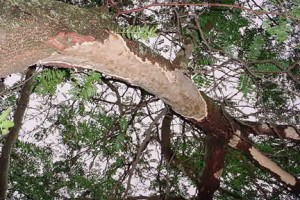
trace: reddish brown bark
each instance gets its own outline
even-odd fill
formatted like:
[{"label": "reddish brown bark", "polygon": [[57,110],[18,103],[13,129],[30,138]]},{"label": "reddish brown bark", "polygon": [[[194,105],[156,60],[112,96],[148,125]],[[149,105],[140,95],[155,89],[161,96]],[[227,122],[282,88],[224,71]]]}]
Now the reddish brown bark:
[{"label": "reddish brown bark", "polygon": [[200,176],[198,176],[199,172],[197,170],[195,166],[192,166],[187,163],[182,163],[176,156],[172,148],[171,139],[172,135],[170,126],[173,118],[169,112],[164,118],[162,123],[161,134],[161,144],[162,152],[166,161],[179,169],[183,169],[188,177],[193,181],[197,188],[198,192],[198,199],[203,199],[207,200],[212,199],[215,192],[219,188],[220,184],[220,179],[223,168],[226,153],[224,141],[219,140],[209,133],[205,141],[206,147],[204,162],[204,166]]},{"label": "reddish brown bark", "polygon": [[200,177],[201,183],[198,187],[198,199],[208,200],[213,199],[214,193],[219,189],[220,183],[220,178],[222,174],[224,162],[226,154],[226,151],[224,142],[215,137],[211,134],[206,135],[206,142],[205,140],[206,147],[206,151],[203,170]]},{"label": "reddish brown bark", "polygon": [[223,142],[234,148],[243,152],[253,162],[259,167],[263,168],[269,172],[270,174],[287,187],[291,189],[293,193],[299,195],[300,193],[300,181],[296,177],[291,175],[285,171],[255,148],[252,143],[247,137],[253,129],[249,128],[249,126],[240,122],[236,120],[227,113],[221,106],[216,104],[212,99],[203,93],[201,93],[205,100],[207,104],[207,110],[208,114],[206,118],[201,121],[192,120],[196,126],[203,130],[205,133],[210,134],[218,139]]},{"label": "reddish brown bark", "polygon": [[[299,193],[299,181],[277,167],[274,172],[274,164],[268,161],[269,166],[264,163],[268,159],[260,155],[247,138],[250,131],[249,127],[238,122],[224,111],[221,107],[203,93],[199,94],[195,85],[169,62],[156,54],[148,51],[140,56],[137,42],[126,42],[119,36],[110,32],[112,26],[110,20],[100,16],[97,12],[84,11],[56,1],[45,0],[25,1],[0,0],[0,31],[1,35],[0,42],[0,78],[10,73],[23,71],[29,66],[36,63],[43,64],[52,67],[79,67],[93,69],[125,81],[126,83],[135,85],[144,89],[160,98],[169,105],[183,118],[189,118],[194,125],[205,132],[209,137],[210,142],[214,144],[212,149],[208,149],[208,156],[215,152],[222,162],[224,155],[222,151],[223,145],[227,144],[245,153],[252,160],[266,169],[282,183],[288,186],[295,193]],[[193,168],[179,161],[175,164],[185,170],[190,178],[199,186],[200,183]],[[177,161],[167,142],[163,150],[167,159]],[[221,167],[221,162],[213,163],[208,162],[206,166],[211,166],[216,173]],[[213,179],[213,184],[202,191],[214,191],[218,184]],[[3,168],[6,169],[5,163],[9,158],[9,150],[7,155],[1,163]],[[16,117],[16,126],[20,121],[21,111]],[[78,37],[78,32],[80,41],[74,45],[74,36]],[[269,133],[269,131],[255,127],[256,131]],[[208,171],[208,180],[212,179],[212,171]],[[81,44],[82,38],[92,42]],[[12,146],[15,135],[9,140],[13,142],[8,146]],[[55,11],[53,16],[49,11]],[[283,131],[279,127],[277,132]],[[287,181],[283,174],[288,177]],[[166,139],[171,137],[165,135]]]}]

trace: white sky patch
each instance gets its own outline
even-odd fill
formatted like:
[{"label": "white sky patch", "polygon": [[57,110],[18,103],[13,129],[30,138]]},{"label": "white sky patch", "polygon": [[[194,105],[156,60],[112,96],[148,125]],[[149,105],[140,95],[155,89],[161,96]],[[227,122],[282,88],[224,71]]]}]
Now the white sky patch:
[{"label": "white sky patch", "polygon": [[[20,135],[20,139],[23,141],[34,142],[31,134],[26,134],[34,130],[38,126],[46,127],[51,125],[51,123],[44,119],[46,116],[40,113],[42,109],[29,109],[26,114],[29,115],[33,115],[37,116],[25,122]],[[53,132],[42,142],[38,143],[39,145],[44,146],[52,145],[56,152],[63,152],[60,154],[56,154],[57,158],[68,151],[62,146],[57,146],[57,139],[61,137],[59,132]],[[168,39],[161,36],[164,42],[160,44],[157,44],[157,48],[170,47],[165,51],[160,53],[166,58],[172,60],[175,58],[175,52],[179,50],[179,46],[175,47],[169,39]],[[69,99],[67,92],[70,88],[70,84],[63,84],[58,87],[58,91],[57,96],[54,102],[58,104]],[[137,184],[139,183],[137,177],[131,181],[133,185],[137,186],[134,192],[137,194],[145,195],[145,193],[151,194],[151,191],[146,191],[144,186],[150,186],[150,180],[143,180],[141,185]],[[243,97],[241,93],[234,97],[239,100],[239,105],[244,106],[241,110],[245,113],[248,114],[255,112],[256,110],[250,107],[247,107],[248,103],[245,101],[243,101]],[[39,99],[36,95],[32,95],[29,107],[36,108],[44,104],[43,99]],[[13,74],[4,81],[7,86],[12,86],[15,82],[21,80],[21,75],[17,74]],[[234,85],[231,87],[224,88],[225,93],[217,93],[220,95],[224,95],[224,96],[233,94],[236,92]],[[150,145],[148,150],[152,152],[153,159],[158,159],[159,157],[155,145]],[[189,181],[182,179],[181,184],[190,186],[188,194],[194,194],[196,190],[195,188],[191,187]],[[96,162],[91,171],[96,170],[103,169],[106,167],[100,161]],[[110,93],[107,97],[110,101],[115,102],[117,99],[114,93]],[[218,78],[224,76],[224,72],[217,71],[214,75]],[[151,123],[151,119],[148,117],[143,120],[143,124],[147,124]],[[155,38],[151,38],[148,44],[154,44],[158,40]],[[144,130],[147,128],[141,124],[136,124],[137,128]],[[153,162],[149,162],[152,169],[157,167],[157,163]],[[164,105],[160,102],[161,105],[157,107],[157,105],[152,108],[154,109],[158,109]],[[259,27],[262,23],[260,20],[255,21]],[[174,125],[176,131],[180,128],[180,125]],[[135,96],[134,102],[136,103],[140,100]],[[264,1],[257,1],[257,3],[261,5]],[[91,162],[87,159],[86,161],[87,165]],[[251,120],[255,121],[256,119],[252,116]],[[236,141],[232,141],[234,145],[238,141]],[[98,90],[104,92],[100,87]],[[133,139],[136,140],[133,134]]]},{"label": "white sky patch", "polygon": [[11,87],[17,82],[21,80],[22,76],[21,74],[12,74],[5,79],[5,84],[7,87]]}]

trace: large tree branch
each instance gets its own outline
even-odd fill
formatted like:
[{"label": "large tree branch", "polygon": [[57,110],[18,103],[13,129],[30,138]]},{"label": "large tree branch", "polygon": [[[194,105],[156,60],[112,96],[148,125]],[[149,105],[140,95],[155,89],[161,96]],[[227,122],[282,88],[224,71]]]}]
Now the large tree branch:
[{"label": "large tree branch", "polygon": [[24,114],[26,109],[29,102],[30,93],[31,91],[32,79],[31,77],[35,71],[35,69],[30,67],[26,74],[26,80],[31,79],[25,83],[21,91],[20,97],[17,106],[16,110],[13,117],[14,125],[11,129],[6,137],[6,139],[4,144],[2,148],[0,160],[0,200],[5,200],[6,198],[7,184],[8,180],[8,176],[10,157],[11,151],[14,144],[18,137],[19,132],[21,128]]},{"label": "large tree branch", "polygon": [[207,117],[200,121],[192,120],[196,126],[200,128],[207,133],[211,133],[217,138],[227,142],[229,146],[230,146],[241,151],[247,155],[249,159],[268,171],[268,172],[283,184],[291,189],[294,194],[300,194],[300,181],[294,176],[290,174],[279,166],[274,162],[253,146],[251,141],[248,139],[249,131],[250,131],[249,126],[238,122],[225,111],[223,109],[220,105],[218,105],[209,97],[202,92],[201,94],[204,98],[207,104],[207,110],[208,114]]},{"label": "large tree branch", "polygon": [[[75,67],[93,69],[118,78],[131,84],[139,86],[151,93],[160,98],[168,104],[177,112],[184,116],[198,120],[206,116],[206,106],[204,101],[192,81],[178,70],[173,68],[170,62],[155,54],[146,49],[140,49],[136,42],[125,42],[121,36],[108,31],[104,28],[97,28],[92,35],[89,29],[85,29],[81,27],[94,27],[94,21],[101,21],[97,23],[109,23],[98,17],[100,15],[95,12],[93,16],[88,11],[78,10],[69,6],[63,6],[55,1],[45,0],[40,2],[38,6],[33,6],[38,3],[21,2],[17,7],[21,15],[25,15],[24,12],[32,14],[25,17],[19,17],[15,20],[18,25],[16,28],[11,28],[12,20],[8,17],[16,6],[13,3],[1,0],[0,2],[6,9],[3,18],[8,22],[1,24],[1,31],[7,35],[2,42],[0,58],[3,62],[1,64],[1,75],[6,75],[10,72],[17,72],[10,69],[11,64],[19,71],[26,66],[33,64],[62,67]],[[58,21],[73,21],[64,13],[73,13],[80,12],[85,20],[85,24],[73,24],[72,26],[64,24],[65,27],[60,29],[65,31],[58,33],[57,25]],[[55,10],[56,15],[51,18],[38,14],[45,13],[50,9]],[[73,32],[76,32],[90,35],[81,35]],[[53,53],[55,49],[58,53]],[[16,38],[23,38],[19,40]],[[11,46],[15,48],[8,48]]]},{"label": "large tree branch", "polygon": [[53,67],[62,67],[71,68],[75,67],[96,70],[142,88],[156,96],[172,107],[180,116],[188,119],[205,132],[235,148],[243,151],[259,164],[268,170],[284,184],[289,186],[294,192],[299,193],[300,184],[296,178],[281,170],[273,170],[271,162],[251,146],[247,146],[248,142],[240,138],[247,137],[246,127],[238,123],[211,99],[204,94],[199,92],[191,80],[178,70],[168,61],[150,51],[146,48],[142,48],[135,42],[127,42],[120,36],[109,30],[113,30],[113,24],[106,16],[93,11],[80,9],[76,7],[63,4],[59,2],[50,0],[23,0],[18,1],[8,0],[0,0],[0,35],[0,78],[10,73],[24,71],[28,66],[35,64]]}]

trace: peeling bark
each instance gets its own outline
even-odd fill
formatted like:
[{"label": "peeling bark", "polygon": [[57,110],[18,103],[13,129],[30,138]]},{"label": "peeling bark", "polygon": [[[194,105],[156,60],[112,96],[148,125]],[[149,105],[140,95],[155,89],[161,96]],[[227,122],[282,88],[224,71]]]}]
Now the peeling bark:
[{"label": "peeling bark", "polygon": [[206,102],[207,106],[207,110],[208,116],[201,121],[196,121],[192,120],[196,126],[203,130],[207,133],[211,134],[215,137],[232,147],[243,152],[243,153],[247,155],[250,160],[259,166],[267,170],[270,174],[287,187],[291,189],[293,193],[300,195],[300,181],[294,176],[287,172],[253,146],[251,141],[246,137],[250,134],[249,131],[250,131],[249,126],[244,124],[240,123],[223,110],[221,106],[217,105],[211,98],[207,96],[203,93],[201,93]]},{"label": "peeling bark", "polygon": [[274,177],[278,180],[284,185],[292,190],[293,193],[299,195],[300,193],[300,183],[299,179],[289,173],[276,164],[275,162],[270,159],[261,152],[250,143],[246,141],[244,141],[239,137],[235,135],[234,135],[230,141],[228,145],[236,149],[240,150],[247,155],[250,160],[260,167],[264,168],[266,170]]},{"label": "peeling bark", "polygon": [[127,45],[127,44],[122,37],[111,32],[108,38],[103,42],[87,42],[70,47],[59,53],[55,53],[48,57],[38,62],[39,65],[66,67],[75,67],[91,69],[110,75],[142,88],[158,97],[173,108],[176,112],[185,117],[194,119],[199,121],[206,116],[206,105],[197,88],[190,79],[183,74],[180,70],[168,70],[167,64],[155,62],[143,58],[133,53]]},{"label": "peeling bark", "polygon": [[51,41],[51,37],[61,32],[75,32],[82,35],[92,35],[99,41],[103,41],[107,36],[105,30],[109,29],[113,31],[114,25],[107,15],[96,10],[88,9],[90,10],[83,9],[57,1],[49,0],[25,0],[21,1],[7,0],[0,0],[0,58],[1,62],[0,69],[1,69],[0,78],[8,75],[12,73],[21,72],[25,71],[27,67],[32,65],[39,60],[45,58],[55,52],[56,50],[48,45],[47,40]]},{"label": "peeling bark", "polygon": [[[0,78],[12,73],[25,71],[27,67],[34,64],[52,67],[64,67],[71,68],[75,67],[96,70],[142,88],[160,98],[181,116],[189,120],[211,137],[216,139],[218,145],[214,142],[211,152],[218,151],[219,156],[223,159],[223,145],[228,145],[244,152],[253,161],[267,170],[282,183],[288,186],[295,193],[299,194],[300,187],[299,180],[271,163],[265,156],[256,150],[247,138],[250,132],[249,126],[239,123],[230,116],[217,104],[203,93],[199,92],[193,82],[178,70],[168,61],[146,49],[142,51],[138,47],[137,43],[125,41],[118,35],[113,33],[114,25],[108,17],[96,11],[86,10],[51,0],[21,0],[17,1],[9,0],[0,0],[0,61]],[[277,132],[289,139],[299,140],[299,131],[290,127],[278,127]],[[265,126],[256,126],[252,124],[257,132],[275,135]],[[178,163],[197,184],[198,179],[193,176],[194,172],[182,163]],[[219,177],[221,165],[212,163],[214,178]],[[169,152],[165,157],[169,159],[173,154]],[[0,163],[3,168],[9,156],[4,161]],[[217,188],[214,183],[211,190]]]}]

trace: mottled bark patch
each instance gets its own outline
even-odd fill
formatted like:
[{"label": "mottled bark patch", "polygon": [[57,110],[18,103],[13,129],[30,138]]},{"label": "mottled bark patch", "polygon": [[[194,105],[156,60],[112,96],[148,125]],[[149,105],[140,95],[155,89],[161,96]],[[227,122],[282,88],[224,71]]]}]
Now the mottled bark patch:
[{"label": "mottled bark patch", "polygon": [[96,38],[92,36],[87,36],[72,32],[61,32],[55,36],[51,37],[50,36],[47,42],[46,40],[46,44],[50,45],[50,46],[55,48],[57,50],[61,51],[67,48],[76,44],[81,44],[84,42],[91,42],[96,40]]}]

